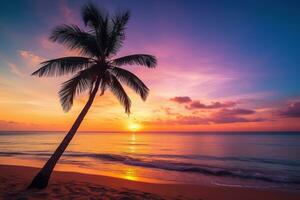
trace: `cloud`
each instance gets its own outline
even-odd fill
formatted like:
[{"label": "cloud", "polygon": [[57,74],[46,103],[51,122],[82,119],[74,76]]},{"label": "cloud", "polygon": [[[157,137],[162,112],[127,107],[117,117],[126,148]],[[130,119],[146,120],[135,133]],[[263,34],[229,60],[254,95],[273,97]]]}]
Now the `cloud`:
[{"label": "cloud", "polygon": [[176,121],[177,124],[190,125],[209,124],[212,122],[209,119],[209,118],[202,117],[190,115],[191,116],[179,116],[181,115],[177,116]]},{"label": "cloud", "polygon": [[186,96],[179,96],[175,97],[170,99],[170,100],[175,102],[178,103],[187,103],[192,101],[192,99],[190,97]]},{"label": "cloud", "polygon": [[225,115],[248,115],[253,114],[256,112],[253,110],[238,108],[234,108],[236,109],[223,109],[220,111],[219,112],[220,114]]},{"label": "cloud", "polygon": [[154,120],[150,122],[150,121],[146,122],[149,124],[162,125],[199,125],[216,124],[220,124],[248,122],[260,122],[267,121],[267,119],[261,118],[259,118],[251,116],[252,115],[256,113],[256,111],[254,110],[239,108],[229,109],[226,108],[215,111],[209,115],[205,116],[202,115],[202,116],[197,113],[195,113],[188,115],[182,115],[178,113],[173,113],[169,114],[169,118],[165,120],[159,119]]},{"label": "cloud", "polygon": [[178,115],[177,120],[179,120],[179,123],[188,124],[195,124],[193,125],[200,124],[222,124],[227,123],[248,122],[256,122],[265,121],[265,119],[259,118],[246,118],[245,115],[250,115],[255,113],[255,111],[246,109],[237,108],[235,109],[222,109],[206,117],[201,117],[190,115],[192,116],[179,116]]},{"label": "cloud", "polygon": [[227,102],[212,102],[212,103],[207,105],[207,104],[202,103],[198,100],[192,100],[190,97],[186,96],[177,96],[170,99],[170,100],[177,103],[183,104],[187,104],[185,107],[185,108],[190,110],[197,109],[215,109],[224,108],[233,107],[238,103],[229,101]]},{"label": "cloud", "polygon": [[282,116],[294,118],[300,118],[300,101],[296,101],[298,102],[294,102],[290,104],[289,104],[287,109],[283,111],[280,111],[280,115]]},{"label": "cloud", "polygon": [[234,108],[236,109],[224,109],[220,110],[215,113],[213,113],[210,117],[211,122],[213,122],[217,124],[223,123],[227,123],[246,122],[254,122],[265,121],[265,119],[259,118],[246,118],[245,115],[251,115],[257,113],[253,110],[237,108]]},{"label": "cloud", "polygon": [[178,113],[173,112],[172,108],[168,107],[162,107],[158,110],[161,111],[162,110],[168,115],[175,115]]},{"label": "cloud", "polygon": [[[227,123],[248,122],[256,122],[267,121],[263,118],[258,118],[251,115],[257,114],[255,110],[240,108],[234,108],[238,103],[233,101],[221,102],[216,101],[209,104],[202,103],[200,100],[193,100],[187,96],[178,96],[170,99],[172,101],[180,104],[184,104],[186,109],[193,111],[187,115],[182,115],[179,113],[170,112],[168,109],[166,113],[169,118],[162,123],[167,124],[167,123],[174,124],[196,125],[205,124],[222,124]],[[197,110],[206,109],[210,110],[203,113]],[[161,120],[157,122],[163,122]]]},{"label": "cloud", "polygon": [[29,51],[25,50],[21,50],[20,49],[19,54],[27,63],[29,65],[32,67],[34,67],[40,64],[40,63],[45,59]]},{"label": "cloud", "polygon": [[18,122],[12,121],[0,120],[0,123],[3,124],[20,124]]},{"label": "cloud", "polygon": [[1,131],[5,131],[22,130],[37,130],[41,127],[40,126],[39,124],[31,123],[20,122],[9,120],[1,120],[0,118],[0,129]]},{"label": "cloud", "polygon": [[10,71],[10,72],[20,77],[24,76],[23,75],[23,74],[18,68],[16,65],[10,62],[7,62],[8,67],[9,65]]},{"label": "cloud", "polygon": [[10,130],[14,128],[14,127],[19,125],[19,123],[14,121],[0,120],[0,130]]},{"label": "cloud", "polygon": [[188,105],[187,104],[186,108],[191,110],[194,109],[214,109],[221,108],[232,107],[236,105],[236,103],[234,102],[223,102],[225,103],[217,102],[212,102],[212,103],[208,105],[204,104],[199,101],[193,101]]}]

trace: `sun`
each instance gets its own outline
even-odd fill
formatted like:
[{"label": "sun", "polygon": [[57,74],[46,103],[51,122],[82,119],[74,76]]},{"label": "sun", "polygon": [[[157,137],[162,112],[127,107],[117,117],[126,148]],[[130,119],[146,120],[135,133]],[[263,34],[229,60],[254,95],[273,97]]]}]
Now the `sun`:
[{"label": "sun", "polygon": [[141,125],[137,123],[130,123],[128,126],[129,130],[133,131],[133,132],[137,131],[141,129]]}]

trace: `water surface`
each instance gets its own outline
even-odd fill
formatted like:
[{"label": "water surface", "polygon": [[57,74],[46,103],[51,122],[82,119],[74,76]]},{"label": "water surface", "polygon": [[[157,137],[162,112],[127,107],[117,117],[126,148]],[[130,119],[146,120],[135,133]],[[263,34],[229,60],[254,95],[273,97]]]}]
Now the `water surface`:
[{"label": "water surface", "polygon": [[[159,182],[233,186],[240,187],[251,187],[284,188],[296,190],[300,189],[300,134],[296,133],[200,133],[162,133],[158,132],[152,133],[114,133],[92,132],[79,132],[74,138],[54,170],[69,171],[113,176],[133,180],[137,180],[149,182]],[[64,132],[0,132],[0,164],[8,164],[41,167],[46,160],[50,156],[64,136]]]}]

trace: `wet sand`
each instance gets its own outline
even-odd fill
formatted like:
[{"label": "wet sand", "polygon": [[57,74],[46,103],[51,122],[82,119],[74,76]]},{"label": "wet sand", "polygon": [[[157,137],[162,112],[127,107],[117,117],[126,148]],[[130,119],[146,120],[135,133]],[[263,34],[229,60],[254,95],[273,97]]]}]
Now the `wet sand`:
[{"label": "wet sand", "polygon": [[225,199],[261,200],[265,199],[280,200],[293,200],[300,199],[300,192],[259,189],[236,188],[230,187],[214,187],[194,185],[174,184],[163,184],[147,183],[127,180],[104,176],[84,174],[69,172],[54,172],[52,176],[48,187],[43,190],[25,190],[32,178],[37,172],[37,168],[18,166],[0,165],[0,199],[17,199],[21,200],[32,199],[91,199],[109,199],[124,200],[145,199],[158,200],[165,199],[190,200],[194,199],[213,200]]}]

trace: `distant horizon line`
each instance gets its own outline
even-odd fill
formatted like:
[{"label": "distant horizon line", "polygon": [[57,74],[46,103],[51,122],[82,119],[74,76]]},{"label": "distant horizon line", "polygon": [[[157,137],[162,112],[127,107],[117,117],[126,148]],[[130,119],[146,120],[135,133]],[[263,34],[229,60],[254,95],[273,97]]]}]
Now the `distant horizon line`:
[{"label": "distant horizon line", "polygon": [[[85,131],[78,131],[76,132],[87,133],[111,133],[200,133],[198,134],[203,133],[284,133],[300,133],[300,130],[285,130],[265,131],[259,130],[255,131],[239,131],[235,130],[231,131],[182,131],[184,130],[176,131],[168,131],[164,130],[160,131],[161,130],[145,131],[120,131],[98,130],[89,130]],[[65,130],[21,130],[0,130],[0,133],[7,132],[68,132]]]}]

